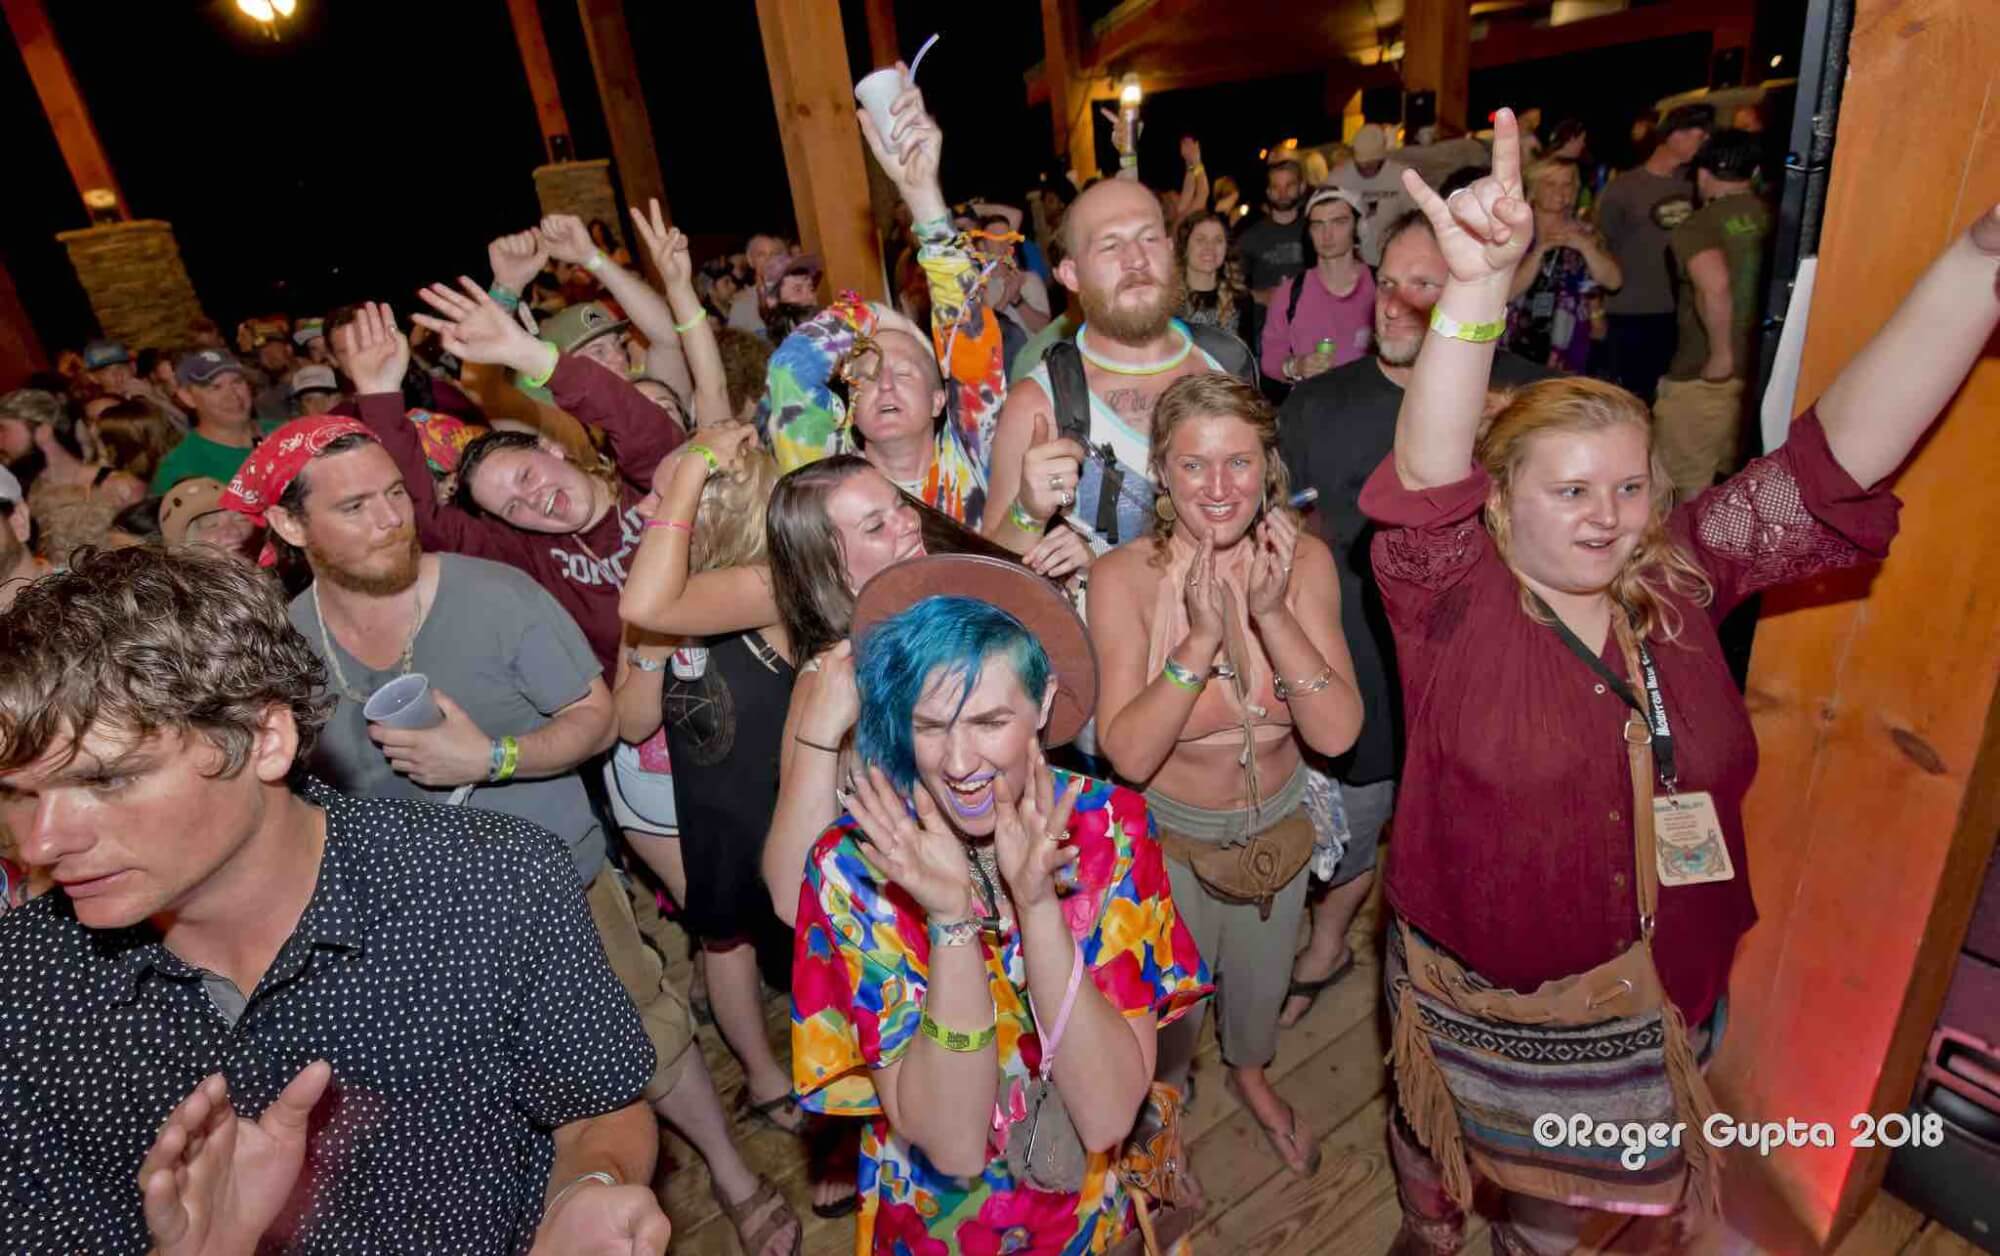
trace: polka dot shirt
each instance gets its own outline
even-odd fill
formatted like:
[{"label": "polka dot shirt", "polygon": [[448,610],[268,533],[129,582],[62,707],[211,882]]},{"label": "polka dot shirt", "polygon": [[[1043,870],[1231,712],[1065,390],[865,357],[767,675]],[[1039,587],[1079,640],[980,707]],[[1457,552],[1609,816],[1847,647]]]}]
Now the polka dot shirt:
[{"label": "polka dot shirt", "polygon": [[59,888],[0,918],[0,1253],[144,1253],[150,1245],[135,1173],[167,1113],[211,1071],[224,1071],[239,1113],[255,1117],[311,1059],[329,1059],[335,1081],[315,1111],[307,1161],[289,1205],[260,1251],[310,1253],[511,1253],[528,1249],[552,1165],[554,1127],[618,1109],[638,1098],[655,1066],[639,1017],[606,963],[567,852],[550,834],[522,820],[477,809],[348,797],[312,783],[304,796],[326,810],[328,836],[318,882],[299,924],[233,1024],[204,988],[203,974],[166,951],[149,926],[107,932],[83,928]]}]

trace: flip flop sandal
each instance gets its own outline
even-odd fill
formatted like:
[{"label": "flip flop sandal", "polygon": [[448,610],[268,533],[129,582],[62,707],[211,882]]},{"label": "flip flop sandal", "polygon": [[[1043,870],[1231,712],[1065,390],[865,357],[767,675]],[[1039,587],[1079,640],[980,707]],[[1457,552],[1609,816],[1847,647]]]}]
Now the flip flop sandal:
[{"label": "flip flop sandal", "polygon": [[814,1203],[809,1206],[816,1217],[825,1220],[836,1220],[856,1214],[859,1207],[858,1190],[832,1203]]},{"label": "flip flop sandal", "polygon": [[858,1170],[859,1151],[858,1132],[851,1121],[822,1119],[811,1122],[807,1136],[808,1177],[816,1185],[822,1182],[850,1186],[849,1193],[829,1203],[813,1202],[810,1206],[814,1215],[824,1220],[836,1220],[855,1214],[859,1208],[859,1195],[853,1179]]},{"label": "flip flop sandal", "polygon": [[1282,1134],[1263,1123],[1242,1091],[1233,1074],[1226,1076],[1225,1084],[1237,1101],[1260,1127],[1273,1151],[1289,1172],[1304,1178],[1310,1178],[1316,1175],[1323,1161],[1319,1141],[1315,1139],[1304,1145],[1305,1161],[1303,1167],[1293,1168],[1292,1156],[1287,1154],[1288,1145],[1293,1156],[1299,1154],[1302,1148],[1301,1137],[1302,1123],[1296,1108],[1286,1105],[1290,1117],[1290,1128]]},{"label": "flip flop sandal", "polygon": [[[789,1225],[794,1228],[788,1256],[798,1256],[803,1244],[803,1225],[769,1179],[759,1176],[757,1187],[750,1196],[739,1204],[732,1205],[718,1195],[717,1199],[735,1231],[743,1252],[750,1256],[762,1256],[771,1240]],[[751,1223],[761,1215],[763,1221],[752,1228]]]},{"label": "flip flop sandal", "polygon": [[1341,981],[1351,973],[1355,966],[1355,951],[1350,947],[1347,958],[1325,977],[1317,980],[1307,981],[1292,979],[1289,983],[1286,995],[1286,1002],[1295,997],[1304,997],[1307,1001],[1307,1006],[1293,1022],[1294,1026],[1308,1015],[1322,992]]},{"label": "flip flop sandal", "polygon": [[[805,1112],[798,1107],[794,1095],[788,1091],[762,1102],[753,1101],[746,1086],[739,1094],[738,1106],[747,1116],[782,1133],[797,1136],[804,1132],[806,1125]],[[793,1123],[788,1125],[777,1116],[781,1112],[788,1112]]]}]

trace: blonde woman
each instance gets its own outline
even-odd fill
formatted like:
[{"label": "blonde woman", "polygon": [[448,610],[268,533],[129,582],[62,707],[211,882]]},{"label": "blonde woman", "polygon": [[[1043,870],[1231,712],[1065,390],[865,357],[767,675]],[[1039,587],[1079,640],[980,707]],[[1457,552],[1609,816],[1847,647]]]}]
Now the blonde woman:
[{"label": "blonde woman", "polygon": [[[1180,379],[1162,394],[1153,414],[1150,476],[1160,489],[1154,534],[1121,546],[1095,564],[1090,629],[1103,669],[1097,709],[1100,748],[1124,779],[1143,785],[1166,854],[1175,903],[1218,982],[1219,1037],[1230,1081],[1288,1168],[1308,1177],[1318,1162],[1317,1139],[1267,1080],[1304,904],[1315,832],[1304,808],[1306,747],[1329,757],[1347,750],[1359,732],[1362,710],[1340,624],[1338,581],[1330,551],[1286,510],[1287,476],[1277,448],[1276,415],[1255,389],[1229,376],[1212,374]],[[1200,1025],[1197,1013],[1161,1035],[1159,1078],[1183,1085]]]}]

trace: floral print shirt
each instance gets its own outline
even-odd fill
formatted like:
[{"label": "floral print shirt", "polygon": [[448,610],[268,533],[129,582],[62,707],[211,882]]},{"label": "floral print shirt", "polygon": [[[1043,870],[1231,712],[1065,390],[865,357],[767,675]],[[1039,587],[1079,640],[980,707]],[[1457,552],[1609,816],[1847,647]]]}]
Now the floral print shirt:
[{"label": "floral print shirt", "polygon": [[[868,864],[854,820],[845,815],[818,840],[808,862],[797,921],[793,993],[793,1057],[796,1088],[805,1107],[825,1114],[869,1118],[862,1136],[856,1252],[881,1256],[997,1256],[1001,1253],[1083,1254],[1104,1252],[1128,1231],[1128,1197],[1108,1154],[1091,1155],[1081,1192],[1057,1195],[1015,1184],[1006,1164],[1004,1127],[990,1133],[986,1168],[978,1177],[954,1178],[935,1169],[920,1149],[897,1136],[883,1114],[870,1071],[899,1061],[917,1036],[925,997],[929,944],[924,911]],[[1164,1026],[1213,991],[1208,970],[1176,912],[1155,830],[1141,794],[1091,779],[1073,811],[1067,833],[1078,852],[1077,885],[1062,904],[1096,988],[1127,1018],[1151,1011]],[[995,1007],[1001,1080],[998,1105],[1007,1119],[1019,1119],[1043,1051],[1031,1011],[1019,931],[1010,924],[1005,935],[980,938]],[[1056,790],[1064,789],[1068,774],[1056,772]]]},{"label": "floral print shirt", "polygon": [[[946,224],[918,228],[918,256],[931,292],[933,345],[946,375],[948,402],[931,463],[920,483],[901,486],[929,505],[974,530],[982,524],[992,443],[1006,393],[1005,360],[998,320],[984,305],[979,267]],[[875,316],[855,294],[843,292],[841,299],[798,327],[773,353],[755,420],[784,472],[839,452],[859,452],[845,405],[831,385],[858,336],[874,334]]]}]

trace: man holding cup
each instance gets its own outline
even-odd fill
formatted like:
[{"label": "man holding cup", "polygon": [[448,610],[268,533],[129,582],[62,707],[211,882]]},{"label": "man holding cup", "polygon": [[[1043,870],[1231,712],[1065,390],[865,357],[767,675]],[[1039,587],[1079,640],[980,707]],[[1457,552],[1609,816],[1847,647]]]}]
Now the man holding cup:
[{"label": "man holding cup", "polygon": [[598,662],[577,623],[533,577],[513,567],[458,554],[426,554],[418,541],[412,500],[396,461],[367,425],[342,415],[297,419],[269,436],[233,480],[221,503],[269,526],[268,563],[283,549],[304,556],[314,582],[290,603],[290,621],[325,664],[335,705],[305,766],[337,789],[365,797],[461,802],[531,820],[566,844],[607,958],[638,1009],[659,1061],[643,1097],[707,1158],[719,1200],[741,1213],[782,1226],[785,1205],[739,1158],[699,1051],[689,1050],[693,1027],[685,1003],[667,981],[658,955],[643,940],[577,768],[610,747],[615,737],[615,710]]}]

